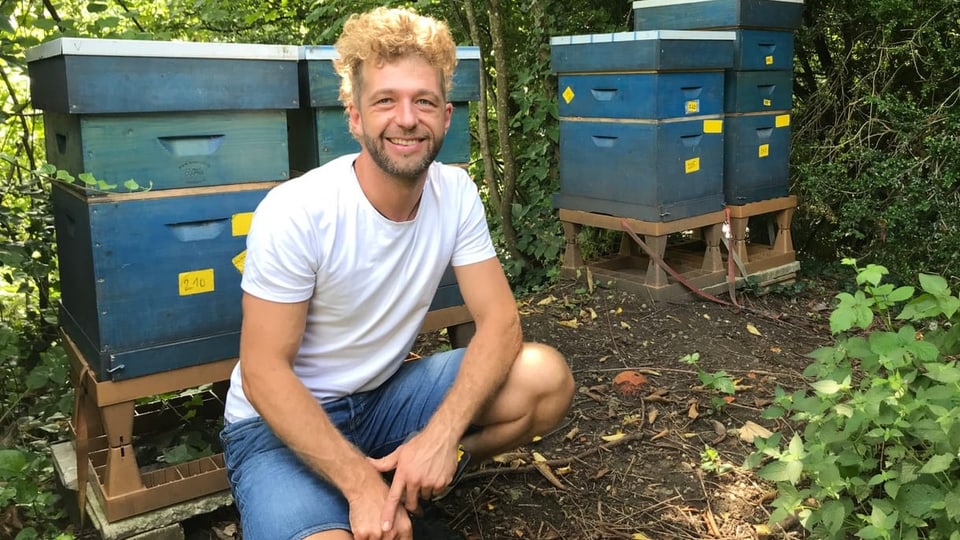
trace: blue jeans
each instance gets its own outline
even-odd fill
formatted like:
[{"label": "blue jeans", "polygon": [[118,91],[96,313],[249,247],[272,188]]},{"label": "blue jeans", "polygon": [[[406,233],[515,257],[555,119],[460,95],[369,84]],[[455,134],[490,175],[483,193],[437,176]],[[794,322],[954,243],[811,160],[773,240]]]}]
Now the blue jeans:
[{"label": "blue jeans", "polygon": [[[348,503],[337,488],[309,470],[259,416],[228,424],[220,433],[228,476],[236,504],[240,512],[244,540],[301,539],[314,533],[336,529],[350,530]],[[376,458],[389,454],[411,433],[424,427],[454,381],[465,349],[456,349],[405,363],[391,379],[375,390],[345,397],[326,404],[322,407],[346,439],[367,455]]]}]

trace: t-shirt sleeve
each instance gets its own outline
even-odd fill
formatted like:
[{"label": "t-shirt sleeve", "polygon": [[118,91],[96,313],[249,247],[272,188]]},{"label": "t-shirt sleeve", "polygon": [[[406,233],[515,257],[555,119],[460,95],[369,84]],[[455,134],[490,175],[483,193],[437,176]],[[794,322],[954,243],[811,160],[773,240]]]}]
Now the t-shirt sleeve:
[{"label": "t-shirt sleeve", "polygon": [[493,245],[486,218],[485,211],[476,186],[465,171],[459,170],[458,174],[461,187],[461,217],[455,250],[451,262],[452,266],[462,266],[480,262],[497,256]]},{"label": "t-shirt sleeve", "polygon": [[297,204],[295,194],[290,190],[274,188],[260,204],[255,211],[247,239],[247,246],[241,287],[245,292],[265,300],[284,303],[293,303],[309,299],[312,295],[316,284],[316,275],[319,264],[315,241],[316,233],[305,210]]}]

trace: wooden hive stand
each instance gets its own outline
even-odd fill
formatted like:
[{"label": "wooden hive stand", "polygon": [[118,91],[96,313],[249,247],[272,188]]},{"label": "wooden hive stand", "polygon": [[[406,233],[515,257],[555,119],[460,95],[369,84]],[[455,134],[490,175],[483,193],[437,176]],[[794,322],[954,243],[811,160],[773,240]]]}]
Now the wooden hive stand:
[{"label": "wooden hive stand", "polygon": [[[789,266],[797,260],[790,231],[792,218],[797,206],[796,196],[788,196],[735,206],[731,205],[727,206],[732,244],[731,251],[739,257],[749,275]],[[771,234],[772,240],[769,244],[748,241],[748,226],[750,218],[769,216],[774,220],[775,231]]]},{"label": "wooden hive stand", "polygon": [[[133,446],[135,406],[138,399],[228,380],[236,359],[228,359],[116,382],[98,382],[86,360],[66,333],[61,330],[61,337],[71,365],[72,378],[76,394],[73,422],[76,433],[76,450],[78,478],[86,478],[80,471],[89,471],[92,475],[89,479],[94,491],[102,506],[107,520],[111,522],[220,491],[229,489],[222,453],[151,471],[141,473]],[[80,482],[77,489],[84,490],[84,482]]]},{"label": "wooden hive stand", "polygon": [[[725,280],[725,268],[720,247],[724,215],[722,211],[666,222],[650,222],[576,210],[560,209],[559,215],[564,231],[566,243],[562,267],[564,275],[575,276],[578,271],[586,268],[578,242],[578,235],[583,225],[621,231],[629,230],[642,237],[644,242],[657,257],[664,261],[690,284],[700,289],[722,285]],[[594,276],[613,281],[618,287],[635,292],[646,293],[656,300],[685,296],[690,292],[686,286],[671,278],[655,259],[642,252],[637,244],[625,233],[622,238],[620,252],[617,256],[593,263],[588,267]],[[693,241],[669,246],[670,235],[691,231]]]}]

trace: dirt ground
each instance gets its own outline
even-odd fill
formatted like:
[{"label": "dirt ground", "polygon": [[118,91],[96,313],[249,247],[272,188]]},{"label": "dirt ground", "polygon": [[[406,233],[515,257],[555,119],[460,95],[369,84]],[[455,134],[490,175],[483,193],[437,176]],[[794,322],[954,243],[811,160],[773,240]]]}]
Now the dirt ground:
[{"label": "dirt ground", "polygon": [[[702,299],[656,303],[637,295],[606,288],[587,289],[585,283],[565,280],[520,302],[525,339],[553,344],[567,356],[579,388],[569,415],[557,429],[515,452],[485,463],[473,464],[456,488],[432,507],[431,516],[455,533],[441,537],[474,540],[515,539],[705,539],[804,538],[798,528],[766,536],[767,507],[774,494],[771,487],[741,466],[753,447],[742,439],[755,423],[771,430],[791,430],[791,426],[760,417],[778,385],[789,392],[805,384],[800,373],[807,364],[806,354],[827,342],[831,293],[808,288],[797,294],[738,295],[741,310]],[[230,508],[187,524],[188,539],[241,538],[234,512]],[[732,395],[703,384],[697,369],[713,376],[722,370],[736,386]],[[424,352],[444,336],[431,336],[422,345]],[[698,358],[696,365],[680,360]]]}]

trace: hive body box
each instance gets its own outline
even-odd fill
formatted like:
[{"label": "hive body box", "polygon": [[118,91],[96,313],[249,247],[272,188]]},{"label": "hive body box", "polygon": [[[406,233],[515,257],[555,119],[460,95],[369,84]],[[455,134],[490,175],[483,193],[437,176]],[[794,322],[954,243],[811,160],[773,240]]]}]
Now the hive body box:
[{"label": "hive body box", "polygon": [[27,51],[33,106],[44,111],[48,162],[73,174],[86,173],[116,186],[114,191],[125,191],[124,182],[130,179],[153,189],[170,189],[289,179],[285,110],[300,106],[297,84],[297,48],[285,46],[59,38]]},{"label": "hive body box", "polygon": [[237,356],[240,324],[241,275],[247,231],[253,211],[273,184],[238,184],[216,188],[156,191],[143,193],[93,195],[77,187],[54,182],[52,194],[61,278],[61,323],[86,358],[100,381],[121,380]]},{"label": "hive body box", "polygon": [[640,0],[633,2],[634,24],[636,30],[663,29],[749,28],[778,29],[794,30],[800,26],[803,6],[802,0]]},{"label": "hive body box", "polygon": [[652,31],[558,37],[551,39],[551,67],[558,74],[560,101],[560,190],[554,197],[555,207],[607,214],[656,222],[680,219],[723,209],[723,141],[722,116],[724,108],[723,70],[733,64],[733,32]]},{"label": "hive body box", "polygon": [[[298,107],[297,48],[285,46],[59,38],[27,51],[33,106],[44,111],[48,161],[72,174],[87,173],[114,186],[101,193],[55,182],[52,195],[61,278],[60,323],[80,348],[100,381],[122,380],[237,356],[240,321],[240,272],[249,217],[269,188],[288,177],[286,109]],[[124,183],[128,178],[152,189],[129,192]]]},{"label": "hive body box", "polygon": [[724,177],[737,180],[724,183],[724,193],[727,204],[738,205],[787,196],[789,191],[790,112],[781,111],[767,114],[728,114],[725,120],[725,144]]},{"label": "hive body box", "polygon": [[[359,143],[350,135],[343,106],[338,99],[340,79],[333,67],[333,61],[338,55],[332,46],[303,46],[300,51],[300,94],[303,105],[300,109],[287,112],[290,129],[290,162],[293,170],[306,171],[347,153],[359,152]],[[479,49],[475,47],[457,47],[458,62],[453,79],[452,89],[449,99],[454,106],[453,116],[437,161],[450,164],[465,164],[470,161],[469,102],[479,100]]]},{"label": "hive body box", "polygon": [[800,25],[803,6],[802,0],[639,0],[634,2],[634,29],[667,28],[690,29],[733,29],[736,35],[733,67],[725,72],[725,87],[724,198],[726,204],[741,205],[787,195],[789,188],[789,114],[792,107],[792,91],[794,44],[793,33]]}]

